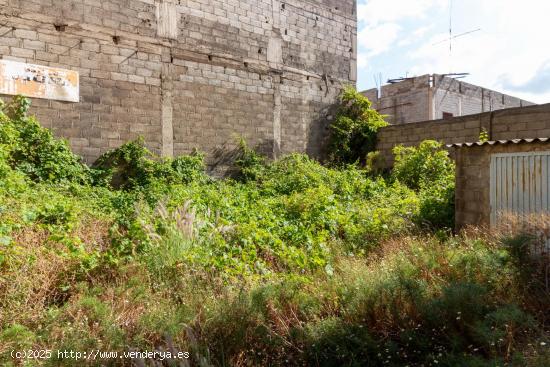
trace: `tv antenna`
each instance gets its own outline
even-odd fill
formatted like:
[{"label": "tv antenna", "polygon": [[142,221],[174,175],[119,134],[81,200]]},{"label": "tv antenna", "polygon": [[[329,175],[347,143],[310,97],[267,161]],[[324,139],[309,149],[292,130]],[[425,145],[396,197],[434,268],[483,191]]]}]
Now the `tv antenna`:
[{"label": "tv antenna", "polygon": [[449,43],[449,51],[450,69],[450,73],[452,73],[452,60],[453,44],[453,40],[481,31],[481,28],[473,30],[456,35],[454,35],[453,30],[453,0],[449,0],[449,34],[448,39],[438,42],[432,45],[435,46],[447,42]]},{"label": "tv antenna", "polygon": [[373,74],[374,83],[375,83],[377,91],[377,96],[380,97],[381,95],[381,89],[383,84],[382,79],[382,73],[377,73],[379,74]]}]

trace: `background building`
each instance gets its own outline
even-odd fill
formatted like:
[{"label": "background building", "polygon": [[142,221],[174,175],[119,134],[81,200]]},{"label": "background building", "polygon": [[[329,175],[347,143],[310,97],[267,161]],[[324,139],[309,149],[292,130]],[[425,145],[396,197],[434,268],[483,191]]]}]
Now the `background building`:
[{"label": "background building", "polygon": [[396,80],[378,89],[371,89],[363,92],[372,102],[375,109],[388,116],[387,120],[393,125],[463,116],[494,111],[507,108],[528,106],[534,103],[464,82],[450,76],[434,74]]}]

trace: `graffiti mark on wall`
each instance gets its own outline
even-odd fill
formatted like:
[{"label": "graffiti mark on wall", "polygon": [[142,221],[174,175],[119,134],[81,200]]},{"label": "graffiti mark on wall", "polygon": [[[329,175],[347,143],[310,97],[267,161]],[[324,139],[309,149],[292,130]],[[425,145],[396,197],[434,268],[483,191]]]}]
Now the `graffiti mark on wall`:
[{"label": "graffiti mark on wall", "polygon": [[0,60],[0,94],[17,95],[23,95],[29,97],[75,102],[79,102],[79,72],[63,69],[43,66],[23,63],[6,60]]}]

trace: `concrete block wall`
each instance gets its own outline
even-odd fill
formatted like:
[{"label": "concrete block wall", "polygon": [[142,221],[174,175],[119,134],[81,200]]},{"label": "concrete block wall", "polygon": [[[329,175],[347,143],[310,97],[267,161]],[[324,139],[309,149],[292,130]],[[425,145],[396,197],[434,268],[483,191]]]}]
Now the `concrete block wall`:
[{"label": "concrete block wall", "polygon": [[385,159],[388,166],[392,165],[393,161],[392,148],[398,145],[412,146],[417,145],[424,140],[436,140],[448,144],[454,143],[475,142],[479,140],[480,133],[484,129],[488,132],[490,140],[507,140],[523,138],[545,138],[550,137],[550,104],[514,108],[443,120],[435,120],[399,125],[392,125],[381,129],[378,135],[377,148]]},{"label": "concrete block wall", "polygon": [[159,154],[177,155],[191,152],[195,148],[207,152],[213,164],[236,145],[236,134],[245,137],[251,146],[258,146],[269,155],[298,151],[321,155],[322,142],[326,135],[326,124],[342,85],[356,82],[357,29],[356,0],[0,0],[0,14],[3,20],[0,29],[0,55],[5,59],[75,70],[80,74],[81,99],[79,103],[71,103],[34,99],[32,111],[44,125],[53,129],[56,134],[67,138],[75,150],[90,163],[105,151],[142,135],[149,147]]}]

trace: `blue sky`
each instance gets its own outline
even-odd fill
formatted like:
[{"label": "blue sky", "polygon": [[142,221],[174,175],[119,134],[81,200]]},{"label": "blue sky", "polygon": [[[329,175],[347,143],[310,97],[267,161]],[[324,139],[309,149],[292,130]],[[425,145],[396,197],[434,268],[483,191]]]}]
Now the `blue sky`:
[{"label": "blue sky", "polygon": [[382,74],[383,82],[390,78],[420,75],[430,73],[468,72],[472,74],[465,81],[500,91],[539,103],[550,103],[550,0],[452,0],[453,31],[455,35],[481,28],[482,30],[453,40],[453,53],[449,54],[449,26],[450,0],[358,0],[358,40],[359,48],[358,63],[359,73],[358,88],[362,90],[375,87],[375,75]]}]

